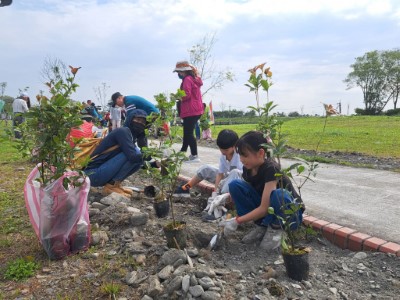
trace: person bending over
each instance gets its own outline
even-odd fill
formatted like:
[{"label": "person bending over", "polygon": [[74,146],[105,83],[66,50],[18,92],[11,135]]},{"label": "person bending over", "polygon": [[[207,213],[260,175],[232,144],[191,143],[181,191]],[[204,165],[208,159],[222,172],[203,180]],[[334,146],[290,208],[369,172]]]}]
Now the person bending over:
[{"label": "person bending over", "polygon": [[[279,246],[280,234],[273,231],[270,233],[266,230],[269,226],[275,229],[280,228],[280,222],[276,216],[268,214],[268,208],[273,207],[276,214],[284,217],[282,210],[283,201],[286,204],[294,202],[301,204],[301,200],[288,177],[284,176],[276,176],[282,173],[278,164],[271,158],[266,156],[266,151],[263,146],[267,141],[262,132],[250,131],[243,135],[237,142],[236,147],[238,153],[243,164],[243,180],[233,180],[229,185],[229,189],[230,195],[235,205],[237,213],[237,217],[226,221],[221,225],[225,226],[224,232],[228,235],[234,232],[241,223],[255,222],[256,227],[242,239],[243,243],[253,243],[261,240],[260,247],[269,250]],[[303,209],[299,209],[297,215],[293,215],[291,222],[294,222],[293,226],[297,227],[301,224]]]},{"label": "person bending over", "polygon": [[140,149],[137,145],[138,141],[145,139],[145,128],[147,113],[139,108],[131,111],[127,116],[126,123],[127,127],[121,127],[111,131],[99,145],[91,155],[92,159],[84,171],[89,176],[92,186],[97,187],[103,186],[103,194],[107,195],[115,192],[128,197],[132,196],[133,192],[131,189],[125,188],[121,184],[124,180],[142,167],[143,163],[143,156]]}]

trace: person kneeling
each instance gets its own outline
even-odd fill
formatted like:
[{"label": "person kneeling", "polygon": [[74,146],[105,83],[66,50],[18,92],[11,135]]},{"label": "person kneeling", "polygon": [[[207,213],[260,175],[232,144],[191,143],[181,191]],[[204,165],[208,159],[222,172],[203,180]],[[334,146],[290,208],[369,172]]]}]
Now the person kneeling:
[{"label": "person kneeling", "polygon": [[98,146],[92,154],[90,162],[84,171],[89,177],[92,186],[97,187],[103,186],[103,194],[107,195],[114,192],[130,198],[134,192],[130,189],[122,187],[122,181],[140,169],[143,164],[143,156],[137,143],[140,145],[145,138],[145,128],[147,113],[140,109],[135,109],[128,114],[126,122],[126,127],[121,127],[111,131]]},{"label": "person kneeling", "polygon": [[[282,174],[279,166],[273,159],[266,156],[266,150],[262,147],[268,142],[261,132],[251,131],[242,136],[237,142],[236,147],[238,153],[243,164],[243,180],[233,180],[229,185],[229,193],[235,205],[237,213],[237,217],[223,222],[224,232],[227,235],[231,234],[237,229],[240,224],[253,221],[257,226],[241,240],[242,242],[250,244],[261,240],[260,247],[267,250],[271,250],[279,246],[281,233],[273,230],[267,230],[269,226],[273,229],[279,229],[281,225],[278,218],[274,215],[268,214],[268,208],[273,207],[276,214],[284,217],[282,210],[282,202],[289,203],[295,202],[301,205],[301,200],[293,186],[289,178],[285,176],[281,177],[276,174]],[[302,209],[299,209],[293,221],[293,226],[299,226],[302,221]]]}]

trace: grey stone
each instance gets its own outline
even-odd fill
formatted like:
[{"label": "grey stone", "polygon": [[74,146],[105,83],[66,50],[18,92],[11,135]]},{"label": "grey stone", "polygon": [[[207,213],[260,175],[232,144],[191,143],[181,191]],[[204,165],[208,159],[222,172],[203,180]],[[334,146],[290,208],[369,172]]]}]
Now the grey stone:
[{"label": "grey stone", "polygon": [[186,262],[181,259],[179,259],[174,263],[173,267],[176,268],[177,268],[185,263]]},{"label": "grey stone", "polygon": [[149,282],[148,291],[147,293],[149,296],[154,298],[156,296],[162,293],[163,289],[157,275],[151,275],[149,278]]},{"label": "grey stone", "polygon": [[177,276],[171,280],[167,286],[166,291],[168,294],[172,294],[175,291],[181,289],[182,283],[182,276]]},{"label": "grey stone", "polygon": [[159,268],[162,268],[167,265],[174,265],[175,262],[179,259],[181,259],[186,262],[186,255],[184,252],[184,251],[176,249],[170,249],[170,250],[164,253],[161,257],[158,264],[159,264]]},{"label": "grey stone", "polygon": [[133,271],[129,273],[126,276],[125,280],[127,284],[133,286],[133,287],[137,287],[149,277],[142,274],[140,274],[136,271]]},{"label": "grey stone", "polygon": [[189,272],[187,271],[191,268],[190,267],[189,265],[182,265],[180,266],[172,273],[176,276],[182,275],[183,274],[187,272]]},{"label": "grey stone", "polygon": [[193,286],[198,285],[198,281],[195,275],[193,273],[190,277],[190,286]]},{"label": "grey stone", "polygon": [[190,285],[190,275],[185,275],[184,277],[183,275],[182,282],[182,290],[186,293],[188,292]]},{"label": "grey stone", "polygon": [[140,299],[143,300],[153,300],[153,298],[147,295],[145,295]]},{"label": "grey stone", "polygon": [[125,202],[128,201],[130,202],[129,198],[117,193],[113,193],[101,199],[100,202],[101,203],[108,206],[115,205],[121,202]]},{"label": "grey stone", "polygon": [[201,278],[207,276],[213,278],[216,276],[214,270],[213,271],[210,267],[202,265],[198,265],[200,266],[197,266],[195,272],[194,272],[197,278]]},{"label": "grey stone", "polygon": [[358,260],[362,260],[366,258],[367,258],[368,254],[367,256],[367,253],[363,252],[358,252],[354,254],[353,258],[357,259]]},{"label": "grey stone", "polygon": [[211,300],[220,299],[221,297],[221,296],[218,292],[212,291],[206,291],[201,295],[201,299],[204,300]]},{"label": "grey stone", "polygon": [[91,245],[97,245],[105,243],[109,241],[109,239],[107,233],[104,231],[95,231],[97,232],[93,232],[91,238]]},{"label": "grey stone", "polygon": [[139,213],[141,212],[140,209],[130,206],[126,206],[128,207],[126,209],[128,213]]},{"label": "grey stone", "polygon": [[108,206],[106,205],[105,205],[99,202],[94,202],[91,204],[91,208],[93,209],[97,209],[102,210],[106,208]]},{"label": "grey stone", "polygon": [[189,256],[190,257],[195,257],[199,255],[199,252],[197,248],[189,248],[188,250],[187,248],[187,253]]},{"label": "grey stone", "polygon": [[140,213],[134,213],[130,216],[129,221],[130,219],[130,224],[133,226],[139,226],[144,225],[147,223],[149,216],[147,213],[142,213],[138,212]]},{"label": "grey stone", "polygon": [[196,286],[191,286],[189,289],[189,293],[194,297],[198,297],[202,295],[204,292],[204,291],[201,285],[194,285]]},{"label": "grey stone", "polygon": [[203,277],[199,279],[199,284],[206,290],[207,290],[211,287],[215,286],[215,284],[211,278],[207,276]]},{"label": "grey stone", "polygon": [[91,217],[96,215],[100,213],[100,209],[94,208],[89,208],[88,210],[89,214],[89,217]]},{"label": "grey stone", "polygon": [[169,278],[171,275],[174,269],[173,266],[169,265],[166,266],[157,274],[158,276],[161,280],[165,280]]}]

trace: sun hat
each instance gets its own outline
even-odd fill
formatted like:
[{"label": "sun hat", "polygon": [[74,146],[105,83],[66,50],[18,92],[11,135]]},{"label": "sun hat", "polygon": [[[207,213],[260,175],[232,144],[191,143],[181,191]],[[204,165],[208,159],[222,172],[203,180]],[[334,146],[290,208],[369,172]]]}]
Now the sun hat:
[{"label": "sun hat", "polygon": [[90,119],[88,118],[93,119],[93,116],[89,114],[81,114],[80,118],[83,119]]},{"label": "sun hat", "polygon": [[123,96],[120,92],[117,92],[113,94],[111,98],[114,103],[118,98],[118,97]]},{"label": "sun hat", "polygon": [[20,97],[29,97],[29,95],[25,92],[21,92],[20,95]]},{"label": "sun hat", "polygon": [[192,66],[190,65],[188,61],[178,61],[176,64],[176,66],[173,72],[184,71],[189,71],[193,70]]}]

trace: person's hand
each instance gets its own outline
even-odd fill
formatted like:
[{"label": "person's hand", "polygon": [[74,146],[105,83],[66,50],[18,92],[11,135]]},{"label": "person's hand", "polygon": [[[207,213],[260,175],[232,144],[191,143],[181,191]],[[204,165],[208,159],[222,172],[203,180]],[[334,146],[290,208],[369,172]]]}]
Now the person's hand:
[{"label": "person's hand", "polygon": [[220,224],[219,225],[224,227],[224,235],[228,236],[233,234],[237,229],[239,224],[238,223],[235,217],[231,219],[220,222]]},{"label": "person's hand", "polygon": [[213,191],[211,197],[208,198],[207,206],[206,207],[204,210],[205,211],[207,211],[207,213],[210,208],[211,204],[217,195],[218,195],[217,192],[214,191],[214,193]]},{"label": "person's hand", "polygon": [[229,193],[224,193],[226,194],[219,195],[215,197],[211,203],[209,208],[208,211],[209,214],[213,213],[213,211],[217,208],[221,206],[224,206],[227,200],[230,196]]}]

